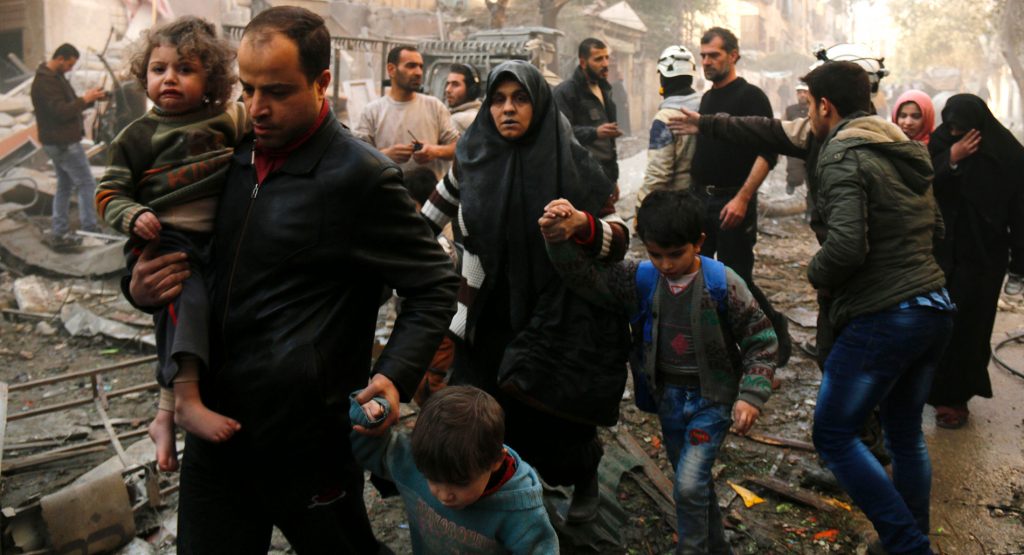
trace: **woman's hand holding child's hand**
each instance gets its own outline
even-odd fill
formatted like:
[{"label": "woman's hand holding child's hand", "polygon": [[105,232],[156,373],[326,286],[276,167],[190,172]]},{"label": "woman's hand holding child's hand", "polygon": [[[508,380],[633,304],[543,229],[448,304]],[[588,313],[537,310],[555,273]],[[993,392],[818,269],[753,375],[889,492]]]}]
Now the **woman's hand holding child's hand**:
[{"label": "woman's hand holding child's hand", "polygon": [[548,204],[544,209],[544,213],[538,222],[545,240],[552,243],[565,241],[573,237],[577,233],[584,230],[590,221],[585,213],[578,210],[566,199],[556,199]]}]

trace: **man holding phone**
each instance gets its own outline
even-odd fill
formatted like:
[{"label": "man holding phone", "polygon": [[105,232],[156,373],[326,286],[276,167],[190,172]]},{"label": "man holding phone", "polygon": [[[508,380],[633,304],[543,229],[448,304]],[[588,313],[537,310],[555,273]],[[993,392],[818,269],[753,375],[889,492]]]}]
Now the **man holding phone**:
[{"label": "man holding phone", "polygon": [[96,101],[105,98],[106,92],[100,87],[87,90],[79,98],[65,76],[76,64],[80,56],[79,52],[72,44],[64,43],[56,49],[51,59],[38,67],[31,89],[31,96],[37,123],[39,140],[53,163],[57,178],[57,188],[53,203],[51,233],[47,240],[53,247],[58,248],[75,245],[78,241],[71,235],[68,215],[72,190],[77,190],[80,226],[83,231],[100,232],[94,202],[96,184],[83,148],[80,142],[84,135],[82,112]]},{"label": "man holding phone", "polygon": [[459,134],[454,125],[447,107],[439,99],[419,92],[423,78],[423,61],[421,55],[413,45],[398,45],[390,51],[387,58],[387,71],[392,84],[387,94],[370,103],[364,108],[354,132],[357,137],[374,146],[400,166],[406,173],[419,166],[430,167],[438,180],[446,173],[454,156],[455,146]]}]

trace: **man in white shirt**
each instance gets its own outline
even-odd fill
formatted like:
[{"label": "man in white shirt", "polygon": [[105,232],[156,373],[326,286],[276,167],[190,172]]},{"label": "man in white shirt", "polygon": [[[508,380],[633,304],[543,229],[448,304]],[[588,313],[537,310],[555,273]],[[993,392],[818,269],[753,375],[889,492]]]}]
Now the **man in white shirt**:
[{"label": "man in white shirt", "polygon": [[390,50],[387,59],[387,71],[392,84],[388,94],[370,103],[364,108],[354,132],[356,136],[372,145],[394,161],[405,171],[422,166],[430,167],[439,180],[447,170],[454,155],[458,133],[453,124],[447,107],[438,99],[418,92],[423,81],[423,58],[415,47],[410,45],[399,45]]}]

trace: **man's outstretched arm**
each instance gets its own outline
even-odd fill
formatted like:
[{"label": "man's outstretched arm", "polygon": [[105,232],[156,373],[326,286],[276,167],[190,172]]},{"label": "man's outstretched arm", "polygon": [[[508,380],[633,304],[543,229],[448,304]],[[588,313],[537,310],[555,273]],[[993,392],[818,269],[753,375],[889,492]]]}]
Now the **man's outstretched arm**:
[{"label": "man's outstretched arm", "polygon": [[680,115],[669,119],[668,128],[678,135],[693,135],[700,134],[734,143],[738,145],[751,147],[760,151],[806,159],[809,153],[811,137],[809,118],[800,118],[789,122],[761,116],[731,116],[724,114],[703,115],[683,108]]}]

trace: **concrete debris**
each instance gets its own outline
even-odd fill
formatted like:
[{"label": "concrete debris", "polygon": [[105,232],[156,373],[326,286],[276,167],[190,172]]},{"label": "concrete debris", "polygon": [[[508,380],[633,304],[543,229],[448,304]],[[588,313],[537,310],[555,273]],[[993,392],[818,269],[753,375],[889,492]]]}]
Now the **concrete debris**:
[{"label": "concrete debris", "polygon": [[119,243],[90,246],[84,243],[60,252],[54,250],[47,244],[45,235],[32,222],[8,216],[0,219],[0,252],[4,252],[14,260],[27,271],[40,271],[52,274],[75,277],[98,277],[109,276],[122,272],[124,268],[123,246]]},{"label": "concrete debris", "polygon": [[26,312],[41,313],[56,313],[60,308],[60,304],[56,299],[51,288],[44,279],[35,275],[15,279],[14,284],[14,293],[19,309]]},{"label": "concrete debris", "polygon": [[151,544],[141,539],[136,537],[127,545],[115,552],[115,555],[157,555],[157,549]]},{"label": "concrete debris", "polygon": [[155,335],[148,330],[141,330],[122,323],[99,316],[84,306],[76,302],[64,306],[61,310],[61,316],[65,329],[73,336],[86,336],[91,337],[99,334],[116,339],[135,341],[155,347]]},{"label": "concrete debris", "polygon": [[40,502],[42,516],[55,552],[59,553],[74,552],[91,554],[115,549],[130,542],[136,533],[134,517],[128,491],[120,474],[116,472],[86,483],[69,486],[53,494],[43,497]]},{"label": "concrete debris", "polygon": [[151,544],[143,540],[135,538],[126,546],[114,552],[115,555],[157,555],[157,549]]},{"label": "concrete debris", "polygon": [[818,313],[816,310],[810,310],[804,307],[796,307],[785,312],[788,319],[802,327],[807,328],[816,328],[817,323]]},{"label": "concrete debris", "polygon": [[51,325],[45,321],[41,321],[36,324],[35,332],[39,334],[45,336],[51,336],[56,334],[57,330]]}]

